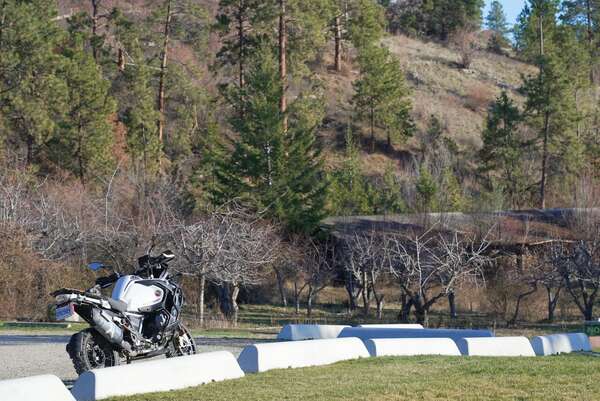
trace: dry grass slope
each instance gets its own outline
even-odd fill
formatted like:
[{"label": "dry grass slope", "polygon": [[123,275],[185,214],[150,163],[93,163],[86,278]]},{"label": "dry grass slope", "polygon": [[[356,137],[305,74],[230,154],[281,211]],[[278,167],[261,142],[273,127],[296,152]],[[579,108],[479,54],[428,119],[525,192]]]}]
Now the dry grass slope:
[{"label": "dry grass slope", "polygon": [[[458,65],[460,57],[457,51],[436,42],[428,42],[403,36],[389,36],[382,41],[400,59],[408,81],[412,89],[413,113],[418,129],[417,137],[423,133],[432,114],[440,118],[448,136],[456,141],[462,149],[473,150],[481,147],[481,133],[484,128],[488,105],[505,89],[519,104],[525,100],[517,91],[522,83],[522,74],[528,75],[536,72],[534,67],[511,58],[481,50],[477,52],[470,69],[460,69]],[[323,133],[323,141],[329,150],[326,154],[331,164],[336,164],[341,154],[346,125],[351,118],[352,81],[359,76],[355,66],[347,66],[343,74],[339,75],[329,72],[320,74],[328,86],[328,123]],[[365,170],[371,174],[382,174],[387,163],[391,161],[401,167],[417,139],[413,139],[403,146],[397,146],[396,152],[390,155],[384,152],[372,154],[362,153]]]}]

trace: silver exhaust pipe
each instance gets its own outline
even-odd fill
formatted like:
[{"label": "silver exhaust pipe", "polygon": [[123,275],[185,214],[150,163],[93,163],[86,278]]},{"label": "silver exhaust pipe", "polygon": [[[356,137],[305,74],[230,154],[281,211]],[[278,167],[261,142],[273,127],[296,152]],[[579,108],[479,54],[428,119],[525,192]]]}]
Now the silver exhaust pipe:
[{"label": "silver exhaust pipe", "polygon": [[105,338],[110,342],[128,351],[131,351],[131,345],[123,340],[123,330],[113,322],[110,314],[96,308],[92,308],[92,319],[94,323],[94,328]]}]

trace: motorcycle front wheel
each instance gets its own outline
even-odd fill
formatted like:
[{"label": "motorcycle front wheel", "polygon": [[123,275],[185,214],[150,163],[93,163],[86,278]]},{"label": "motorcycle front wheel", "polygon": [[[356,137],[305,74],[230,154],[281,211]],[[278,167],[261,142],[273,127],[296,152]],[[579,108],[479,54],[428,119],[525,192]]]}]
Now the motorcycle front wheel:
[{"label": "motorcycle front wheel", "polygon": [[76,372],[80,375],[85,372],[90,370],[119,365],[120,361],[119,353],[114,349],[112,345],[93,328],[89,328],[75,334],[71,338],[66,348],[75,368]]},{"label": "motorcycle front wheel", "polygon": [[166,355],[167,358],[175,357],[179,356],[192,355],[196,354],[196,346],[195,341],[193,337],[189,331],[181,324],[179,328],[176,332],[169,344],[168,349]]}]

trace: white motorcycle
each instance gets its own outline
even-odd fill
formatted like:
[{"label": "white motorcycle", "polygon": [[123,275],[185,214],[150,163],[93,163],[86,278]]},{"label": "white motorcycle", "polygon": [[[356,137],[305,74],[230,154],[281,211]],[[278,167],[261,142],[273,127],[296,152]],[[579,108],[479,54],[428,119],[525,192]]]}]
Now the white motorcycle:
[{"label": "white motorcycle", "polygon": [[[64,320],[76,313],[90,324],[90,328],[80,331],[72,336],[66,348],[78,374],[89,370],[117,365],[124,361],[129,364],[132,360],[148,358],[163,354],[169,357],[196,354],[196,345],[193,338],[181,321],[181,311],[184,301],[181,285],[174,280],[179,276],[170,274],[168,264],[175,257],[170,251],[166,251],[155,257],[146,255],[138,259],[139,267],[134,274],[121,276],[115,271],[110,276],[97,278],[95,286],[85,291],[70,289],[61,289],[51,294],[56,300],[56,320]],[[95,261],[87,266],[95,271],[113,268]],[[100,290],[114,285],[111,297],[103,296]]]}]

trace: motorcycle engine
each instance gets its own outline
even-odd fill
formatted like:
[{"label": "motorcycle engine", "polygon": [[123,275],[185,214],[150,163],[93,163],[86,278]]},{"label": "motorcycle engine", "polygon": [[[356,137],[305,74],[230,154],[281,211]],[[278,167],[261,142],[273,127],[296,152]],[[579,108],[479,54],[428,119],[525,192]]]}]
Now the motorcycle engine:
[{"label": "motorcycle engine", "polygon": [[159,336],[167,324],[169,319],[168,314],[164,311],[162,311],[147,317],[144,323],[143,332],[143,336],[156,342],[160,340]]}]

